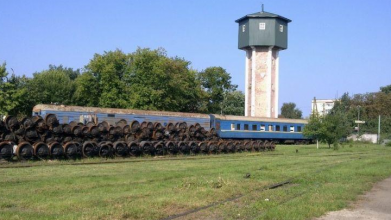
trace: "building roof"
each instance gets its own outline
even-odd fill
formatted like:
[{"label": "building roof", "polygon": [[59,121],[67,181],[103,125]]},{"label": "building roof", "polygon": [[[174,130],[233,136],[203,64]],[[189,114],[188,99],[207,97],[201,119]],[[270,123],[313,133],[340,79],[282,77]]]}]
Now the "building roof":
[{"label": "building roof", "polygon": [[291,20],[282,16],[275,14],[263,11],[255,13],[252,14],[249,14],[243,17],[236,20],[235,22],[239,23],[241,21],[248,18],[278,18],[287,22],[291,22]]}]

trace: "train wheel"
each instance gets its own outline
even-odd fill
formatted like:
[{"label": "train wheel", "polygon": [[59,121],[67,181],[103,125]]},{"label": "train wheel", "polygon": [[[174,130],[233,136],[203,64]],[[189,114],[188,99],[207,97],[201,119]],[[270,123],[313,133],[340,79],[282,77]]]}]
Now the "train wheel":
[{"label": "train wheel", "polygon": [[209,142],[208,145],[208,152],[211,154],[216,154],[218,152],[218,148],[217,144],[213,142]]},{"label": "train wheel", "polygon": [[246,141],[245,143],[244,141],[245,151],[250,152],[252,151],[252,146],[250,141]]},{"label": "train wheel", "polygon": [[161,156],[166,154],[166,151],[165,146],[163,142],[158,142],[154,144],[154,146],[156,154],[157,155]]},{"label": "train wheel", "polygon": [[131,141],[133,142],[129,142],[128,144],[129,150],[129,154],[132,156],[140,156],[141,152],[139,146],[137,142]]},{"label": "train wheel", "polygon": [[235,153],[236,150],[235,143],[231,141],[230,141],[226,143],[227,149],[228,152],[231,153]]},{"label": "train wheel", "polygon": [[200,152],[200,148],[198,144],[198,143],[191,141],[190,143],[189,141],[190,152],[193,154],[198,154]]},{"label": "train wheel", "polygon": [[0,145],[0,159],[9,160],[11,160],[13,156],[13,147],[14,143],[6,141],[5,142],[1,142]]},{"label": "train wheel", "polygon": [[206,154],[208,153],[208,146],[206,142],[200,142],[198,145],[201,153]]},{"label": "train wheel", "polygon": [[113,146],[114,152],[116,156],[121,157],[126,157],[129,153],[129,149],[125,142],[123,141],[118,141],[113,144]]},{"label": "train wheel", "polygon": [[19,144],[16,149],[16,156],[17,156],[19,160],[27,160],[32,159],[33,155],[34,155],[33,150],[34,152],[33,148],[30,143],[26,142],[23,142]]},{"label": "train wheel", "polygon": [[46,143],[40,142],[35,142],[37,143],[33,144],[34,154],[37,158],[41,159],[45,159],[49,157],[50,154],[48,145]]},{"label": "train wheel", "polygon": [[93,157],[97,155],[97,145],[96,143],[91,141],[87,141],[86,143],[85,141],[82,147],[82,156],[88,158]]},{"label": "train wheel", "polygon": [[168,153],[172,154],[176,154],[178,153],[178,149],[176,145],[176,143],[169,141],[168,140],[165,145],[168,152]]},{"label": "train wheel", "polygon": [[178,142],[178,147],[181,153],[184,154],[189,154],[190,152],[190,148],[187,142],[181,141],[182,142]]},{"label": "train wheel", "polygon": [[53,158],[57,159],[61,158],[64,154],[64,150],[62,146],[62,145],[57,142],[53,142],[49,144],[49,148],[50,156]]},{"label": "train wheel", "polygon": [[147,141],[142,141],[140,144],[141,151],[144,153],[142,154],[153,155],[155,154],[155,150],[151,143]]},{"label": "train wheel", "polygon": [[105,158],[112,157],[113,155],[113,151],[112,146],[110,142],[101,142],[99,148],[99,156],[103,158]]},{"label": "train wheel", "polygon": [[71,142],[66,143],[64,146],[63,145],[65,155],[67,158],[74,159],[78,156],[78,147],[75,143]]}]

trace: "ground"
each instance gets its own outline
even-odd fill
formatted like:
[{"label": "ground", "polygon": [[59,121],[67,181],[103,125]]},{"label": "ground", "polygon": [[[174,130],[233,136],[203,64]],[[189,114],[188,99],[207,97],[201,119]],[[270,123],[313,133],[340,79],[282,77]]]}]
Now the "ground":
[{"label": "ground", "polygon": [[391,176],[391,148],[367,144],[345,144],[334,150],[322,145],[318,150],[315,145],[303,146],[277,146],[277,151],[213,155],[186,156],[182,155],[163,158],[152,158],[148,157],[104,160],[99,158],[74,161],[49,161],[0,164],[0,219],[219,219],[307,219],[319,217],[330,211],[336,211],[347,207],[372,187],[374,183]]}]

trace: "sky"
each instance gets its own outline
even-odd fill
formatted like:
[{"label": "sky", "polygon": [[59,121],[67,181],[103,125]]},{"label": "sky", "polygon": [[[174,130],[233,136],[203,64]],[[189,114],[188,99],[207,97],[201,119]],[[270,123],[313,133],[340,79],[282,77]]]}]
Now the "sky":
[{"label": "sky", "polygon": [[101,54],[105,51],[119,49],[126,53],[133,53],[138,47],[156,49],[160,47],[166,49],[168,55],[180,57],[192,62],[191,67],[200,71],[210,66],[221,66],[231,74],[233,84],[238,85],[238,89],[244,91],[245,52],[237,48],[238,38],[238,25],[235,20],[249,14],[261,11],[262,2],[265,11],[281,15],[290,19],[288,34],[288,49],[280,52],[280,90],[279,105],[293,101],[306,117],[311,113],[311,99],[334,99],[346,92],[353,94],[379,91],[380,86],[391,85],[391,72],[389,66],[391,62],[391,0],[297,0],[293,1],[279,0],[130,0],[0,0],[0,63],[6,61],[8,71],[11,67],[15,74],[30,76],[34,73],[47,69],[50,64],[82,69],[93,57],[95,53]]}]

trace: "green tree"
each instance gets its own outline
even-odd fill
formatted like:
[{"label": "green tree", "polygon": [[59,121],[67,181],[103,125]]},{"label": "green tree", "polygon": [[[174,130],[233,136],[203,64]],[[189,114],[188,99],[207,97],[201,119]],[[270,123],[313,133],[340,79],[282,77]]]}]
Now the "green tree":
[{"label": "green tree", "polygon": [[315,113],[311,114],[310,118],[307,125],[304,127],[303,134],[305,136],[316,140],[317,142],[317,148],[319,148],[319,140],[322,140],[322,136],[324,132],[323,126],[322,123],[322,119],[318,114],[314,112]]},{"label": "green tree", "polygon": [[200,82],[202,87],[206,93],[207,103],[207,113],[222,113],[222,107],[223,107],[222,103],[227,95],[229,93],[236,90],[237,86],[231,83],[231,78],[230,74],[226,72],[226,70],[221,67],[209,67],[202,71],[198,74],[198,78]]},{"label": "green tree", "polygon": [[391,85],[386,85],[388,86],[380,87],[381,92],[388,93],[386,94],[391,94]]},{"label": "green tree", "polygon": [[31,100],[33,105],[42,103],[43,104],[50,104],[52,103],[65,104],[67,105],[72,104],[72,99],[75,87],[74,88],[74,83],[70,78],[68,74],[62,70],[56,69],[51,69],[33,74],[33,79],[30,80],[27,86],[29,91],[29,100]]},{"label": "green tree", "polygon": [[[128,77],[130,74],[130,60],[131,56],[124,53],[120,50],[105,52],[102,54],[95,54],[93,58],[85,68],[90,75],[84,75],[82,80],[78,81],[77,103],[96,104],[97,100],[100,107],[123,108],[129,107],[129,96],[128,87],[129,89]],[[87,82],[97,83],[97,89],[94,89],[89,86],[84,91],[80,86],[86,85]],[[87,100],[89,91],[93,91],[94,93],[90,95],[93,100],[91,102]],[[92,73],[93,79],[91,76]]]},{"label": "green tree", "polygon": [[300,109],[296,108],[296,104],[291,102],[289,103],[283,103],[283,104],[281,108],[281,116],[284,118],[298,119],[302,118],[302,111]]},{"label": "green tree", "polygon": [[6,69],[6,63],[4,62],[0,67],[0,115],[9,115],[24,116],[28,115],[31,111],[28,105],[28,99],[27,97],[28,91],[26,87],[28,80],[25,76],[20,77],[13,74],[10,77]]},{"label": "green tree", "polygon": [[62,72],[63,72],[67,75],[68,75],[71,80],[75,80],[79,75],[80,77],[80,71],[79,69],[73,70],[73,68],[69,68],[65,67],[62,65],[57,66],[55,65],[49,65],[49,70],[54,70],[52,71],[56,70]]},{"label": "green tree", "polygon": [[100,91],[99,90],[99,82],[98,82],[96,77],[90,72],[85,72],[79,76],[75,81],[75,92],[73,98],[73,104],[81,106],[87,106],[94,107],[99,106]]},{"label": "green tree", "polygon": [[235,90],[237,91],[232,91],[225,94],[227,94],[223,102],[222,102],[224,106],[223,107],[222,113],[226,115],[236,115],[243,116],[244,114],[245,96],[243,92],[241,91]]},{"label": "green tree", "polygon": [[345,114],[341,112],[332,112],[328,114],[327,114],[322,121],[321,138],[321,140],[329,145],[329,149],[330,148],[332,143],[336,148],[340,139],[345,138],[350,134],[351,128]]},{"label": "green tree", "polygon": [[155,50],[151,50],[147,48],[143,49],[140,48],[132,54],[131,69],[129,77],[131,108],[158,110],[192,112],[197,112],[204,108],[201,99],[203,95],[199,82],[196,78],[196,72],[189,68],[190,62],[177,57],[172,58],[168,57],[165,50],[161,48]]}]

